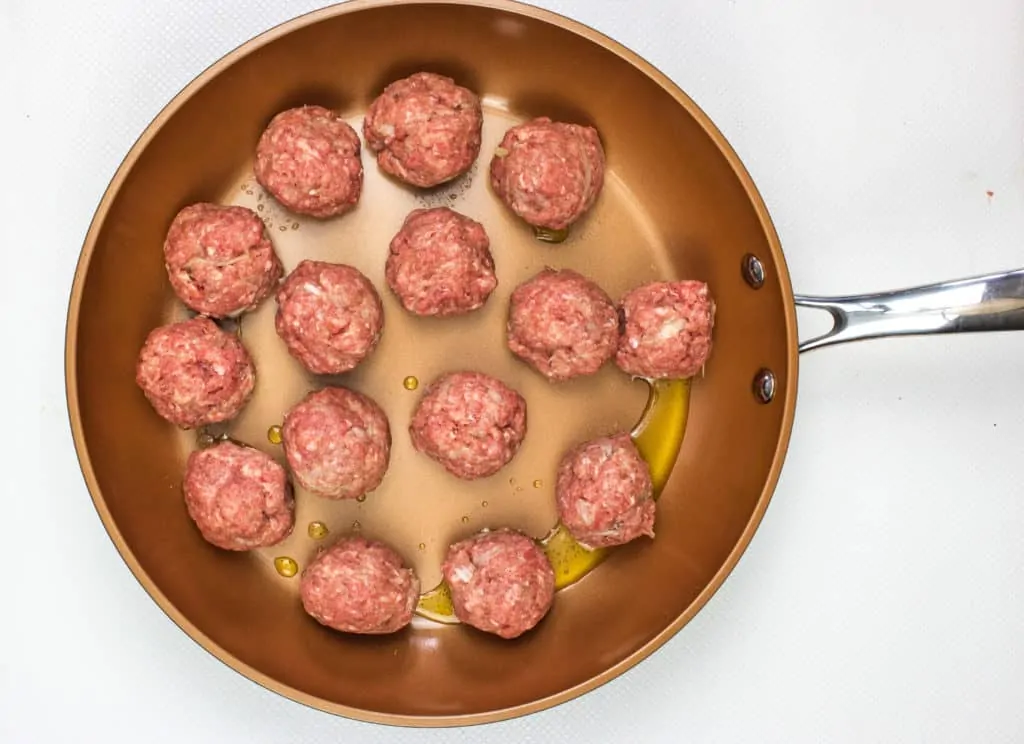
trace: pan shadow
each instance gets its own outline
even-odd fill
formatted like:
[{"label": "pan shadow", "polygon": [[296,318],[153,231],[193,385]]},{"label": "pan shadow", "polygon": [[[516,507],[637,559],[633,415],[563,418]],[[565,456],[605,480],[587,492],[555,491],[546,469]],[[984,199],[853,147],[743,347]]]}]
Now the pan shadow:
[{"label": "pan shadow", "polygon": [[428,59],[402,60],[386,68],[375,80],[369,96],[370,101],[380,94],[386,86],[396,81],[410,76],[419,72],[429,72],[451,78],[456,84],[466,88],[481,96],[481,83],[479,78],[472,68],[451,59],[429,58]]},{"label": "pan shadow", "polygon": [[562,122],[594,127],[600,131],[594,118],[584,109],[569,103],[565,99],[543,94],[528,93],[510,100],[510,107],[512,111],[526,118],[533,118],[545,116],[557,122]]}]

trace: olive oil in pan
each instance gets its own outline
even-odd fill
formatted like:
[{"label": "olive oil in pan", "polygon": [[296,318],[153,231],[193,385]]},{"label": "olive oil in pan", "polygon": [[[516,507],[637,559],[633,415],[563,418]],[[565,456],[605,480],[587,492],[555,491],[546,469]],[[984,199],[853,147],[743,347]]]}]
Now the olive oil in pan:
[{"label": "olive oil in pan", "polygon": [[291,578],[295,576],[298,572],[298,564],[293,558],[286,556],[281,556],[274,559],[274,565],[276,570],[282,577]]},{"label": "olive oil in pan", "polygon": [[416,614],[424,618],[438,622],[450,624],[459,622],[455,617],[451,596],[448,585],[443,582],[438,586],[421,596],[416,609]]},{"label": "olive oil in pan", "polygon": [[[648,402],[640,420],[630,433],[642,457],[650,468],[655,500],[659,497],[671,473],[681,446],[688,416],[690,387],[690,380],[656,381],[650,385]],[[554,570],[556,589],[561,589],[578,581],[595,568],[615,548],[604,548],[591,551],[578,544],[560,523],[540,543]],[[439,622],[450,623],[458,622],[454,615],[449,587],[444,582],[421,596],[416,612],[422,617]]]},{"label": "olive oil in pan", "polygon": [[329,527],[323,522],[318,520],[310,522],[307,528],[307,533],[310,538],[316,540],[323,540],[329,533]]},{"label": "olive oil in pan", "polygon": [[556,244],[564,242],[569,237],[569,228],[564,228],[556,230],[548,228],[538,227],[534,228],[534,235],[539,241]]}]

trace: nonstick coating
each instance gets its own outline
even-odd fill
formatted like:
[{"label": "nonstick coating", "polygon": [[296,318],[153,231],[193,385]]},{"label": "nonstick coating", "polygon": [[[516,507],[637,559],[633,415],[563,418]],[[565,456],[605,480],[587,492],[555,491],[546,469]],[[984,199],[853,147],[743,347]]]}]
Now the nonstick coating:
[{"label": "nonstick coating", "polygon": [[[113,179],[87,235],[70,303],[66,356],[69,412],[84,475],[103,523],[132,572],[168,615],[203,647],[244,675],[299,702],[366,721],[426,726],[476,723],[530,713],[580,694],[623,672],[659,647],[702,607],[738,559],[764,512],[781,468],[794,412],[797,367],[793,298],[781,250],[763,203],[735,154],[698,107],[656,69],[608,38],[555,14],[507,2],[351,2],[301,17],[259,37],[226,56],[180,93],[142,135]],[[157,417],[133,382],[137,352],[151,328],[183,313],[167,282],[160,248],[170,220],[182,205],[201,200],[261,205],[287,271],[305,256],[352,263],[374,280],[385,302],[386,328],[382,345],[366,365],[337,381],[374,395],[389,414],[395,446],[386,482],[362,504],[329,505],[301,492],[295,535],[281,549],[234,555],[206,545],[187,517],[180,494],[183,459],[194,441]],[[688,428],[675,468],[658,504],[657,537],[618,549],[588,577],[559,593],[551,614],[532,632],[511,643],[462,627],[425,622],[390,637],[349,637],[323,629],[301,611],[294,580],[281,579],[270,567],[273,555],[290,554],[302,565],[316,549],[305,533],[309,519],[324,518],[335,537],[353,526],[392,541],[431,586],[448,540],[480,527],[510,524],[540,536],[554,523],[553,466],[570,442],[633,425],[646,401],[645,389],[610,365],[593,378],[555,386],[543,381],[504,349],[503,321],[511,288],[546,265],[570,266],[596,279],[613,297],[654,277],[707,280],[718,305],[714,352],[703,376],[693,382]],[[483,96],[486,113],[482,154],[470,176],[442,189],[418,193],[384,177],[364,147],[365,188],[357,211],[327,224],[292,218],[251,184],[254,143],[273,113],[290,106],[311,102],[336,108],[357,126],[370,100],[391,80],[422,68],[451,75]],[[608,152],[607,185],[596,207],[561,247],[541,243],[497,201],[486,182],[486,165],[505,126],[538,115],[596,125]],[[460,366],[491,372],[520,390],[528,400],[530,429],[522,453],[499,475],[473,485],[457,482],[410,448],[406,429],[413,403],[433,376]],[[483,222],[491,238],[500,286],[483,310],[468,319],[427,321],[405,315],[382,281],[388,241],[409,209],[443,202]],[[264,433],[304,391],[324,382],[303,375],[272,334],[273,300],[243,321],[243,338],[253,351],[260,380],[256,397],[232,433],[281,457]],[[758,371],[767,368],[777,376],[777,397],[766,406],[751,391]],[[748,253],[762,260],[767,278],[758,290],[746,283],[741,267]],[[420,378],[420,391],[410,392],[401,383],[408,374]]]}]

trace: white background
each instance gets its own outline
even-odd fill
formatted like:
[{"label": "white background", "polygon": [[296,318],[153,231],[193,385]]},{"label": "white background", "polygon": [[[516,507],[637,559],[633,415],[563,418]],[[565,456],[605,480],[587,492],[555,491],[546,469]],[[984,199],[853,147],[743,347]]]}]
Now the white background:
[{"label": "white background", "polygon": [[[121,158],[157,111],[208,64],[258,32],[321,4],[313,0],[112,0],[65,4],[2,0],[0,10],[0,244],[3,265],[0,334],[4,356],[0,588],[0,742],[241,742],[262,743],[646,741],[653,742],[1024,742],[1024,503],[1020,463],[1024,441],[1024,335],[1004,334],[877,341],[815,352],[803,359],[797,422],[783,478],[761,528],[735,572],[705,610],[660,652],[626,675],[583,698],[525,719],[468,730],[416,731],[366,725],[309,710],[257,687],[201,650],[167,619],[129,574],[100,525],[77,469],[65,413],[62,361],[65,307],[76,259],[93,210]],[[874,290],[1024,266],[1024,4],[1017,0],[546,0],[543,5],[580,19],[637,50],[678,82],[719,125],[750,169],[778,225],[797,291],[820,293]]]}]

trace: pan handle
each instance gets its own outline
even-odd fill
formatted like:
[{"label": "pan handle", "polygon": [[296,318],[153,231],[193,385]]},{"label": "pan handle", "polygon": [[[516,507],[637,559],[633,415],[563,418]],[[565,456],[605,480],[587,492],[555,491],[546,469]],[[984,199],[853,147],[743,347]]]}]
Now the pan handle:
[{"label": "pan handle", "polygon": [[799,344],[799,351],[803,352],[835,344],[871,338],[941,333],[1024,330],[1024,268],[1012,271],[880,293],[837,297],[795,296],[795,305],[825,310],[831,314],[834,326],[826,333]]}]

